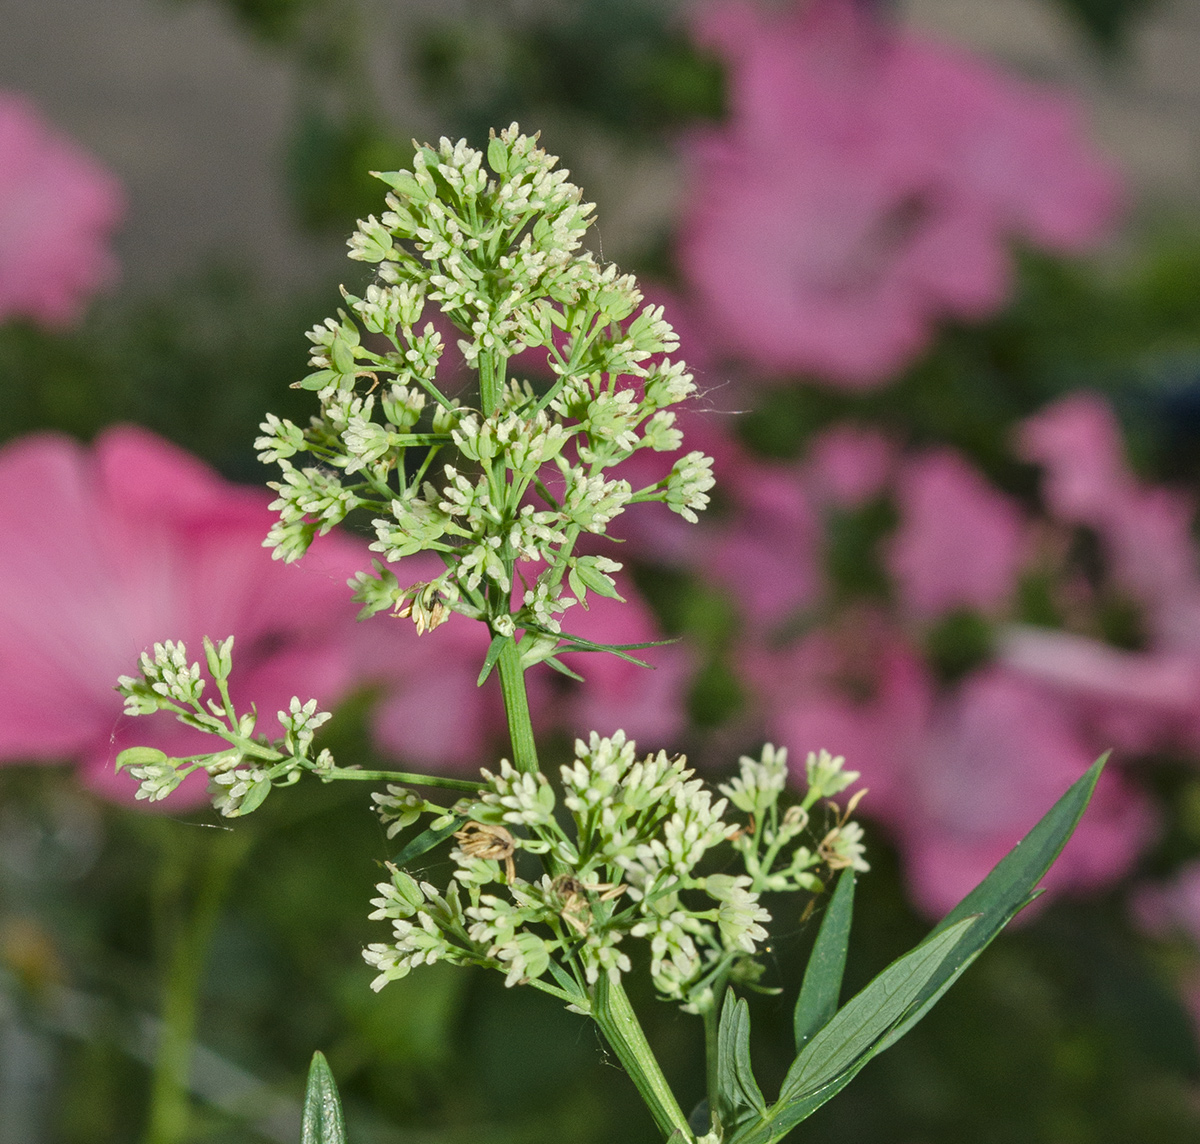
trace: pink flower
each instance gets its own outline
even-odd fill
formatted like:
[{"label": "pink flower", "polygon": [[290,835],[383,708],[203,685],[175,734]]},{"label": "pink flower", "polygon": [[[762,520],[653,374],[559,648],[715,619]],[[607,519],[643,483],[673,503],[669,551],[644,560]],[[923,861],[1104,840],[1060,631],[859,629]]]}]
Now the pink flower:
[{"label": "pink flower", "polygon": [[[268,493],[229,485],[197,460],[142,430],[123,426],[106,431],[91,448],[53,434],[29,436],[0,449],[0,530],[6,549],[0,568],[0,761],[79,761],[85,784],[109,796],[132,800],[136,784],[113,771],[113,758],[124,745],[147,743],[177,753],[209,749],[210,738],[181,727],[166,715],[126,719],[115,686],[118,675],[135,673],[138,655],[158,640],[183,638],[194,657],[202,657],[201,637],[237,636],[231,691],[240,710],[256,703],[265,732],[294,693],[329,705],[352,680],[347,638],[355,610],[344,580],[365,563],[363,546],[338,536],[325,537],[302,564],[290,567],[273,560],[261,542],[273,520]],[[203,783],[184,786],[195,802],[203,799]]]},{"label": "pink flower", "polygon": [[114,277],[117,266],[107,243],[124,210],[124,198],[117,179],[45,120],[25,98],[0,91],[0,320],[21,316],[48,325],[62,325],[76,318],[88,297]]},{"label": "pink flower", "polygon": [[1079,392],[1055,402],[1024,422],[1017,435],[1017,449],[1022,458],[1043,467],[1042,492],[1050,511],[1064,521],[1098,527],[1104,520],[1113,501],[1126,499],[1132,491],[1132,481],[1125,467],[1123,443],[1119,426],[1106,401],[1096,393]]},{"label": "pink flower", "polygon": [[1023,625],[1006,625],[997,634],[996,659],[1008,669],[1044,687],[1077,712],[1090,733],[1089,740],[1097,750],[1110,747],[1137,754],[1178,744],[1189,737],[1200,709],[1200,657],[1180,653],[1125,651],[1075,633]]},{"label": "pink flower", "polygon": [[807,463],[808,479],[818,500],[844,509],[854,509],[882,494],[891,478],[895,462],[895,446],[879,432],[842,422],[824,430],[810,444]]},{"label": "pink flower", "polygon": [[[379,696],[370,719],[375,745],[410,768],[423,770],[474,769],[486,761],[485,752],[491,743],[501,741],[506,726],[496,675],[481,687],[476,683],[491,641],[486,625],[457,614],[435,630],[418,636],[410,619],[379,614],[364,622],[354,636],[355,675],[379,688]],[[405,558],[395,569],[406,584],[436,576],[444,567],[438,559],[423,555]]]},{"label": "pink flower", "polygon": [[804,470],[798,466],[770,465],[747,457],[724,473],[724,494],[732,499],[737,509],[731,519],[707,528],[702,535],[706,550],[701,558],[708,574],[725,586],[736,601],[749,630],[765,634],[813,603],[825,588],[821,557],[824,538],[823,523],[804,480]]},{"label": "pink flower", "polygon": [[921,749],[933,700],[933,683],[924,664],[898,632],[879,613],[864,611],[845,615],[840,624],[823,627],[783,648],[771,651],[761,646],[746,648],[740,660],[744,675],[764,716],[766,737],[790,750],[791,765],[800,776],[808,752],[823,749],[846,758],[848,768],[859,771],[869,792],[863,804],[863,814],[882,819],[900,801],[907,762]]},{"label": "pink flower", "polygon": [[1113,581],[1143,606],[1151,640],[1158,650],[1190,653],[1200,659],[1200,578],[1192,533],[1195,505],[1191,497],[1167,488],[1143,486],[1126,466],[1119,426],[1108,404],[1098,395],[1079,393],[1060,400],[1023,424],[1017,441],[1024,457],[1043,466],[1043,492],[1051,511],[1068,524],[1086,525],[1097,533],[1109,562]]},{"label": "pink flower", "polygon": [[[800,768],[808,751],[823,747],[844,757],[868,790],[859,812],[888,826],[897,841],[915,902],[932,916],[943,914],[975,886],[1094,760],[1096,753],[1076,708],[1014,673],[993,666],[969,676],[954,689],[940,694],[919,655],[879,613],[859,613],[837,628],[820,629],[781,651],[746,650],[741,661],[762,709],[767,736],[790,750],[794,766]],[[1155,820],[1145,800],[1110,769],[1077,833],[1046,882],[1053,890],[1094,889],[1124,875],[1152,835]]]},{"label": "pink flower", "polygon": [[1011,500],[991,487],[958,453],[945,449],[923,453],[908,460],[901,469],[896,489],[901,521],[888,550],[890,570],[898,582],[901,598],[915,616],[928,619],[963,606],[992,612],[1006,602],[1015,586],[1024,554],[1026,525],[1018,506]]},{"label": "pink flower", "polygon": [[922,350],[941,317],[981,318],[1002,304],[1009,287],[1008,239],[1019,237],[1063,250],[1083,248],[1101,235],[1113,217],[1120,196],[1117,178],[1080,140],[1077,111],[1068,100],[1011,78],[980,59],[889,27],[852,0],[812,0],[778,13],[737,1],[704,6],[695,26],[697,37],[728,60],[732,110],[729,124],[684,140],[691,192],[678,255],[715,345],[772,371],[807,371],[848,389],[878,386]]}]

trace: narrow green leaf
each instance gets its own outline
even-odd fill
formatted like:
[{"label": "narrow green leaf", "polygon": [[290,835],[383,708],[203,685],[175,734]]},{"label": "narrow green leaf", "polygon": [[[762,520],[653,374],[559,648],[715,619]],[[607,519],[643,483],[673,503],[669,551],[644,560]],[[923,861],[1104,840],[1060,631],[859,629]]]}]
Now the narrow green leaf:
[{"label": "narrow green leaf", "polygon": [[580,1007],[586,1009],[589,1002],[587,996],[580,991],[579,985],[571,975],[555,960],[551,958],[548,965],[549,972],[562,990],[575,998]]},{"label": "narrow green leaf", "polygon": [[730,989],[726,994],[721,1014],[718,1032],[718,1060],[717,1064],[719,1115],[726,1133],[740,1121],[745,1120],[748,1112],[757,1113],[760,1118],[766,1113],[766,1102],[753,1075],[749,1047],[750,1020],[746,1000],[737,1000]]},{"label": "narrow green leaf", "polygon": [[585,682],[584,677],[571,669],[563,663],[555,656],[551,655],[546,657],[540,661],[559,673],[579,682]]},{"label": "narrow green leaf", "polygon": [[797,1052],[801,1051],[812,1037],[829,1022],[837,1011],[848,947],[855,887],[855,871],[847,867],[842,873],[827,907],[807,966],[794,1014],[795,1041]]},{"label": "narrow green leaf", "polygon": [[394,865],[402,867],[435,847],[461,827],[466,820],[464,816],[454,816],[453,821],[447,825],[438,829],[428,828],[411,839],[391,861]]},{"label": "narrow green leaf", "polygon": [[334,1079],[324,1056],[320,1051],[314,1053],[309,1072],[304,1101],[301,1144],[346,1144],[345,1126],[341,1104]]},{"label": "narrow green leaf", "polygon": [[680,641],[676,639],[672,639],[623,644],[602,644],[568,633],[559,633],[558,638],[562,641],[570,644],[574,650],[589,652],[608,652],[639,666],[653,669],[653,665],[625,653],[629,651],[670,645]]},{"label": "narrow green leaf", "polygon": [[510,637],[496,635],[490,642],[481,671],[477,679],[477,686],[482,687],[497,662],[506,642]]},{"label": "narrow green leaf", "polygon": [[1039,822],[969,895],[961,901],[933,931],[935,935],[956,924],[964,917],[978,915],[979,921],[930,981],[905,1021],[889,1034],[878,1050],[882,1051],[893,1044],[924,1016],[1006,924],[1038,895],[1037,886],[1061,851],[1081,819],[1108,757],[1107,752],[1073,784]]},{"label": "narrow green leaf", "polygon": [[977,919],[971,917],[932,935],[919,945],[889,965],[835,1015],[798,1056],[789,1070],[781,1090],[781,1100],[793,1100],[807,1095],[826,1085],[873,1048],[905,1014],[958,942]]}]

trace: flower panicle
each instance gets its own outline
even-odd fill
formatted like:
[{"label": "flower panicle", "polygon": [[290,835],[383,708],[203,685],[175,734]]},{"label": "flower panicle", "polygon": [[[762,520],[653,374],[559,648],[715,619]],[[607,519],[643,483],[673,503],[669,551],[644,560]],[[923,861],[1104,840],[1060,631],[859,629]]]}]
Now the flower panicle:
[{"label": "flower panicle", "polygon": [[257,809],[274,786],[294,784],[305,770],[324,776],[337,769],[328,749],[313,753],[315,734],[332,716],[318,709],[317,700],[292,697],[287,710],[276,713],[283,735],[274,741],[256,731],[259,716],[255,709],[238,715],[228,690],[234,640],[232,635],[219,643],[204,637],[205,664],[221,698],[202,701],[206,685],[199,661],[190,661],[183,641],[164,641],[139,657],[139,677],[120,676],[117,689],[125,700],[125,713],[134,717],[167,710],[183,725],[217,736],[224,744],[216,751],[172,758],[160,749],[142,745],[124,750],[116,757],[116,770],[127,769],[139,784],[136,799],[157,802],[171,793],[191,772],[204,771],[209,777],[209,791],[215,809],[224,817],[238,817]]},{"label": "flower panicle", "polygon": [[[651,976],[659,994],[693,1012],[712,1004],[714,981],[757,981],[764,969],[757,956],[767,939],[771,916],[760,900],[764,891],[820,892],[827,875],[850,864],[863,870],[861,832],[849,816],[856,798],[825,835],[811,834],[809,807],[853,782],[856,776],[826,752],[810,755],[810,771],[818,780],[799,803],[781,809],[787,778],[787,751],[767,745],[758,759],[742,757],[739,776],[714,790],[693,775],[684,758],[663,752],[639,758],[635,743],[619,732],[576,741],[573,760],[562,767],[557,789],[544,774],[519,772],[505,759],[495,771],[484,769],[478,795],[445,809],[397,786],[375,798],[390,836],[433,813],[441,824],[457,822],[450,889],[441,895],[400,868],[391,867],[391,883],[381,883],[371,918],[392,922],[391,941],[369,945],[363,956],[377,971],[375,989],[437,959],[503,971],[507,986],[530,983],[587,1012],[591,990],[603,974],[614,983],[632,967],[633,942],[648,945]],[[745,871],[705,873],[714,850],[731,844]],[[745,816],[740,824],[726,820],[732,810]]]},{"label": "flower panicle", "polygon": [[[620,564],[574,554],[581,535],[600,535],[635,502],[660,501],[690,521],[708,504],[712,461],[696,450],[663,467],[662,479],[636,492],[614,468],[640,450],[669,454],[684,448],[672,408],[695,393],[695,380],[675,355],[679,342],[660,306],[646,304],[634,278],[596,260],[580,246],[594,211],[555,160],[514,124],[491,137],[485,154],[460,141],[417,147],[411,169],[377,174],[389,189],[385,211],[361,221],[349,244],[351,258],[375,266],[376,278],[359,297],[343,289],[344,307],[309,331],[311,373],[296,385],[315,392],[322,409],[307,428],[270,415],[256,443],[260,460],[280,468],[273,508],[280,514],[264,544],[285,562],[301,558],[312,541],[358,510],[369,514],[378,561],[351,581],[364,615],[385,611],[410,618],[420,632],[436,628],[457,611],[488,623],[495,635],[524,631],[526,641],[559,636],[562,613],[590,591],[619,598],[610,576]],[[465,361],[479,374],[478,394],[451,396],[444,381],[445,323],[454,329]],[[401,586],[394,567],[420,552],[437,552],[447,570],[432,580]],[[550,376],[542,383],[507,375],[511,358],[528,349],[544,356]],[[512,587],[518,562],[527,584],[514,598]],[[426,317],[433,308],[446,319],[440,328]]]}]

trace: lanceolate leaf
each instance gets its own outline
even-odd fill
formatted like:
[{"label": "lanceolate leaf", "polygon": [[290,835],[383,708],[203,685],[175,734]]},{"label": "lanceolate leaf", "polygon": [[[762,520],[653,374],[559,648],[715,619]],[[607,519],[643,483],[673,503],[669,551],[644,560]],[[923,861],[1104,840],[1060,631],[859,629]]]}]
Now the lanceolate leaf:
[{"label": "lanceolate leaf", "polygon": [[805,973],[794,1015],[795,1037],[797,1052],[801,1051],[813,1036],[827,1024],[837,1010],[848,947],[855,886],[855,873],[852,867],[842,872],[825,912]]},{"label": "lanceolate leaf", "polygon": [[718,1083],[719,1115],[726,1132],[750,1113],[757,1113],[760,1118],[766,1113],[766,1102],[753,1075],[749,1047],[750,1020],[746,1000],[738,1000],[728,991],[723,1005],[718,1032]]},{"label": "lanceolate leaf", "polygon": [[930,936],[927,940],[891,964],[837,1013],[821,1031],[815,1034],[793,1064],[784,1080],[779,1101],[763,1116],[743,1126],[733,1138],[734,1144],[772,1144],[842,1089],[877,1052],[880,1041],[904,1015],[953,948],[976,919],[968,918],[947,930]]},{"label": "lanceolate leaf", "polygon": [[966,898],[956,906],[934,930],[935,934],[943,931],[967,916],[977,915],[980,919],[926,987],[913,1010],[879,1047],[881,1051],[897,1041],[925,1014],[1008,922],[1038,895],[1037,886],[1061,851],[1083,815],[1108,756],[1106,752],[1080,779],[1076,781],[1043,818]]},{"label": "lanceolate leaf", "polygon": [[394,865],[402,867],[432,849],[460,828],[466,820],[465,816],[456,815],[450,823],[438,829],[430,827],[413,837],[391,861]]},{"label": "lanceolate leaf", "polygon": [[932,935],[914,949],[894,962],[875,978],[828,1022],[799,1055],[786,1076],[780,1099],[793,1099],[810,1094],[835,1079],[878,1043],[906,1013],[955,946],[977,919],[967,918],[948,928]]},{"label": "lanceolate leaf", "polygon": [[493,669],[505,645],[511,637],[495,635],[490,643],[480,673],[477,679],[477,686],[482,687]]},{"label": "lanceolate leaf", "polygon": [[602,644],[568,633],[559,633],[560,640],[571,645],[571,649],[558,649],[562,651],[571,650],[594,652],[608,652],[639,666],[651,668],[654,666],[626,653],[630,651],[670,645],[679,642],[678,639],[671,639],[622,644]]},{"label": "lanceolate leaf", "polygon": [[310,1068],[304,1101],[301,1144],[347,1144],[342,1108],[334,1079],[324,1056],[319,1051],[314,1054]]}]

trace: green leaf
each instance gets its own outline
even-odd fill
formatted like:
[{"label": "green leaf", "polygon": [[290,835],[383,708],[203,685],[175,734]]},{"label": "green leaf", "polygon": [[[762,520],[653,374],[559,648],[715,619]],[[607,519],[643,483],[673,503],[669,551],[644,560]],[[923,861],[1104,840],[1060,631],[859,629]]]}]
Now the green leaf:
[{"label": "green leaf", "polygon": [[726,1132],[746,1119],[748,1113],[756,1112],[760,1119],[766,1112],[766,1102],[753,1075],[749,1047],[750,1020],[746,1000],[737,1000],[730,989],[726,994],[719,1023],[717,1065],[719,1117]]},{"label": "green leaf", "polygon": [[423,831],[410,840],[390,861],[395,865],[401,867],[432,849],[460,828],[467,818],[456,815],[448,825],[435,829],[431,827]]},{"label": "green leaf", "polygon": [[895,961],[877,976],[829,1021],[809,1042],[790,1067],[781,1090],[781,1102],[809,1095],[836,1078],[874,1048],[905,1014],[955,946],[977,919],[971,917],[933,934],[918,946]]},{"label": "green leaf", "polygon": [[594,642],[582,637],[560,632],[558,637],[561,641],[571,644],[573,650],[592,652],[608,652],[636,665],[653,669],[653,665],[625,653],[629,651],[670,645],[680,641],[673,639],[624,644],[603,644]]},{"label": "green leaf", "polygon": [[115,761],[115,768],[118,772],[126,767],[136,766],[159,765],[168,761],[168,756],[162,751],[156,748],[141,746],[124,749],[118,754]]},{"label": "green leaf", "polygon": [[506,642],[510,637],[495,635],[489,645],[481,671],[477,679],[477,686],[482,687],[492,671],[502,652]]},{"label": "green leaf", "polygon": [[798,1053],[830,1021],[837,1011],[848,947],[855,888],[855,871],[848,867],[842,873],[827,907],[807,966],[794,1014],[795,1042]]},{"label": "green leaf", "polygon": [[844,1088],[877,1053],[883,1036],[893,1027],[975,920],[970,917],[944,933],[934,935],[889,966],[848,1003],[809,1043],[797,1058],[784,1081],[779,1101],[764,1115],[740,1128],[730,1144],[773,1144]]},{"label": "green leaf", "polygon": [[494,136],[489,140],[487,152],[488,164],[496,174],[502,177],[507,174],[509,162],[509,154],[507,146],[499,137]]},{"label": "green leaf", "polygon": [[887,1038],[878,1051],[888,1048],[921,1019],[986,946],[1015,915],[1038,896],[1037,886],[1065,845],[1084,813],[1108,757],[1107,753],[1070,787],[1052,808],[975,889],[956,906],[933,931],[935,935],[955,925],[964,917],[978,915],[979,921],[926,987],[913,1010]]},{"label": "green leaf", "polygon": [[254,781],[241,801],[234,816],[239,817],[251,813],[260,806],[272,789],[272,784],[269,778],[264,777]]},{"label": "green leaf", "polygon": [[322,389],[336,380],[338,375],[334,371],[327,369],[323,369],[308,375],[300,381],[294,383],[289,387],[315,391]]},{"label": "green leaf", "polygon": [[585,682],[584,677],[567,666],[556,657],[552,655],[546,657],[540,661],[544,663],[554,670],[578,682]]},{"label": "green leaf", "polygon": [[325,1057],[319,1051],[314,1053],[309,1072],[304,1101],[301,1144],[345,1144],[346,1138],[343,1113],[335,1082]]}]

